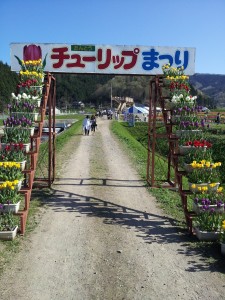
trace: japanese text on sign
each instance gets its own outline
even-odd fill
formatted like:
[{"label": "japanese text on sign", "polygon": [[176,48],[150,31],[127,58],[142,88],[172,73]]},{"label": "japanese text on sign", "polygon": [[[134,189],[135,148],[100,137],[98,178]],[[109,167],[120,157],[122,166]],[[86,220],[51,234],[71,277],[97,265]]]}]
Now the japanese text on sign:
[{"label": "japanese text on sign", "polygon": [[[42,50],[42,56],[47,55],[46,66],[46,70],[51,72],[72,73],[83,73],[128,74],[149,75],[162,74],[162,67],[165,63],[175,67],[183,67],[185,74],[191,75],[194,74],[195,50],[194,48],[155,47],[137,46],[114,46],[92,45],[79,45],[45,44],[38,44]],[[23,54],[23,47],[27,44],[12,44],[11,49],[12,70],[18,71],[17,61],[14,59],[14,55],[19,56],[19,50]]]}]

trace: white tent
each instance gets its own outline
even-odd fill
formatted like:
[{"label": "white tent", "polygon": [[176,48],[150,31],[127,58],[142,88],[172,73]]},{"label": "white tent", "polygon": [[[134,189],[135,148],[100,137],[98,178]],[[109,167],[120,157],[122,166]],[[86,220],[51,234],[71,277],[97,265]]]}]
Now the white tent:
[{"label": "white tent", "polygon": [[139,106],[133,105],[125,111],[125,120],[132,119],[134,123],[136,121],[140,121],[144,122],[148,121],[148,116],[149,112],[148,111],[145,107],[141,107]]},{"label": "white tent", "polygon": [[131,106],[131,107],[127,109],[126,113],[141,114],[148,114],[148,110],[144,107],[136,106],[135,105]]}]

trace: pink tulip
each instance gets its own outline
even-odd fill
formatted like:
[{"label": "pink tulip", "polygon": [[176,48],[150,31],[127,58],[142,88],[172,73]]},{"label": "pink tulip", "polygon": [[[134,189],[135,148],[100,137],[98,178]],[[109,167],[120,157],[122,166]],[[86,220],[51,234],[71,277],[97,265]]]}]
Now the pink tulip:
[{"label": "pink tulip", "polygon": [[23,53],[23,60],[25,61],[34,60],[38,60],[42,58],[42,54],[41,47],[39,46],[37,46],[33,44],[32,45],[24,46]]}]

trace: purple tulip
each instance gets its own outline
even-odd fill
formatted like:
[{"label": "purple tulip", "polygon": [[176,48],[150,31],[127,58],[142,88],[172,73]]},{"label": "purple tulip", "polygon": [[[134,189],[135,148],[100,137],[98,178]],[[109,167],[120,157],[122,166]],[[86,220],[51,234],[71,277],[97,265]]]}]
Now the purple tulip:
[{"label": "purple tulip", "polygon": [[217,208],[221,208],[223,206],[223,202],[222,201],[218,201],[217,204]]},{"label": "purple tulip", "polygon": [[211,201],[208,199],[206,199],[206,204],[209,205],[211,204]]},{"label": "purple tulip", "polygon": [[210,214],[213,214],[215,211],[215,209],[213,208],[210,209]]},{"label": "purple tulip", "polygon": [[199,200],[197,197],[194,199],[194,202],[197,204]]},{"label": "purple tulip", "polygon": [[41,47],[33,44],[24,46],[23,51],[23,60],[25,61],[34,60],[38,60],[42,58],[42,54]]}]

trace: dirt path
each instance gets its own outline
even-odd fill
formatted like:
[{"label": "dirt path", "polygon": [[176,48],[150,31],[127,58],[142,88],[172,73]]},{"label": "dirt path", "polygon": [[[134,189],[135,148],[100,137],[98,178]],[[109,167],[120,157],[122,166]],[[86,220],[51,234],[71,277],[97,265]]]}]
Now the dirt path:
[{"label": "dirt path", "polygon": [[[127,157],[109,131],[109,120],[98,120],[98,130],[94,136],[83,136],[79,145],[74,153],[65,163],[59,179],[54,184],[54,194],[47,202],[48,208],[40,223],[23,250],[19,254],[15,262],[2,277],[0,282],[1,300],[54,300],[87,300],[98,299],[102,300],[163,299],[225,299],[225,282],[222,274],[214,272],[209,263],[196,253],[190,251],[185,235],[177,232],[169,220],[156,205],[154,198],[150,196]],[[70,142],[75,145],[77,136]]]}]

